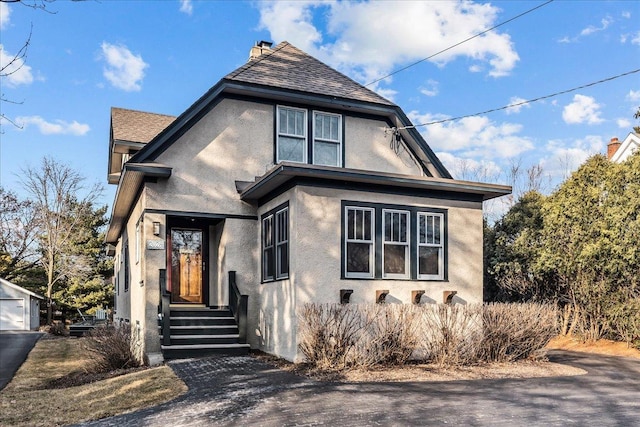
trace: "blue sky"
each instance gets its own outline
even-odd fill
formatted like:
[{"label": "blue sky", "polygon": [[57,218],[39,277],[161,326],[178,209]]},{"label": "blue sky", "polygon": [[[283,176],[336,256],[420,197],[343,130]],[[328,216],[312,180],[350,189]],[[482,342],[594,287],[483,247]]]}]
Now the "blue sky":
[{"label": "blue sky", "polygon": [[[75,2],[59,0],[48,4],[46,12],[16,4],[0,4],[2,66],[18,51],[34,27],[26,61],[21,69],[1,80],[3,98],[21,103],[2,102],[2,115],[23,127],[19,129],[3,119],[0,146],[0,182],[2,186],[19,192],[17,175],[24,166],[37,165],[43,156],[51,156],[74,167],[92,182],[102,182],[106,188],[103,203],[111,204],[116,187],[106,185],[110,107],[115,106],[178,116],[224,75],[246,62],[250,48],[257,40],[288,41],[365,85],[544,3],[540,1],[461,2],[453,1],[300,2],[150,1],[111,0]],[[402,107],[415,124],[472,114],[559,92],[640,68],[640,1],[555,1],[505,25],[370,86]],[[640,72],[598,85],[523,106],[418,128],[455,177],[509,183],[508,172],[515,164],[523,170],[538,164],[543,168],[547,192],[592,153],[604,153],[610,137],[624,138],[638,122],[632,117],[640,103]]]}]

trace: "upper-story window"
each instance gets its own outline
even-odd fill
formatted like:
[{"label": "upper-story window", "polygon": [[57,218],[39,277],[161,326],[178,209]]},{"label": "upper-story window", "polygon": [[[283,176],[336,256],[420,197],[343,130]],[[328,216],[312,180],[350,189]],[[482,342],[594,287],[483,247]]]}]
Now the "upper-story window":
[{"label": "upper-story window", "polygon": [[[277,129],[276,154],[276,163],[286,161],[331,166],[342,166],[343,162],[342,155],[343,148],[342,115],[318,111],[310,111],[299,108],[284,106],[278,106],[276,123]],[[309,122],[308,117],[313,117]]]},{"label": "upper-story window", "polygon": [[340,115],[326,113],[314,111],[314,121],[313,125],[314,129],[313,152],[313,163],[318,165],[337,166],[341,166],[342,162],[342,140],[341,119]]},{"label": "upper-story window", "polygon": [[306,110],[296,108],[279,106],[277,118],[277,162],[286,161],[307,163],[307,127]]}]

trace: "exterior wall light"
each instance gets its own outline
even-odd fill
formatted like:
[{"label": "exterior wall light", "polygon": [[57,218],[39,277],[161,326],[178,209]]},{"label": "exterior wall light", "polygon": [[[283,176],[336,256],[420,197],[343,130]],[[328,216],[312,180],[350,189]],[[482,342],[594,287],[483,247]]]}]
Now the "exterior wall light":
[{"label": "exterior wall light", "polygon": [[160,235],[160,222],[153,222],[153,235],[158,236]]}]

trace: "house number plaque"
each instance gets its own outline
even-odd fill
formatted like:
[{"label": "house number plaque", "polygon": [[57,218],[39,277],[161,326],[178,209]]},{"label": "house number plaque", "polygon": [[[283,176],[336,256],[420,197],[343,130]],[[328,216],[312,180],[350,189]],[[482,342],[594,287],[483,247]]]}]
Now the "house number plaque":
[{"label": "house number plaque", "polygon": [[165,248],[165,242],[164,240],[154,239],[149,239],[151,240],[147,240],[147,249],[150,250],[164,250]]}]

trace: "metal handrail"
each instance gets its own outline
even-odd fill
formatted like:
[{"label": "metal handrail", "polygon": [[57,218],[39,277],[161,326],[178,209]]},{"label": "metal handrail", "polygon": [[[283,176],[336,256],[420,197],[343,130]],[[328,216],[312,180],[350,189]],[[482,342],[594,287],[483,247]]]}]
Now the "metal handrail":
[{"label": "metal handrail", "polygon": [[159,269],[160,306],[159,309],[162,334],[162,345],[167,346],[171,344],[170,329],[170,299],[171,293],[167,290],[166,269]]},{"label": "metal handrail", "polygon": [[247,329],[248,299],[248,295],[243,295],[241,294],[236,282],[236,271],[229,271],[229,307],[237,323],[239,331],[239,342],[243,344],[247,344]]}]

